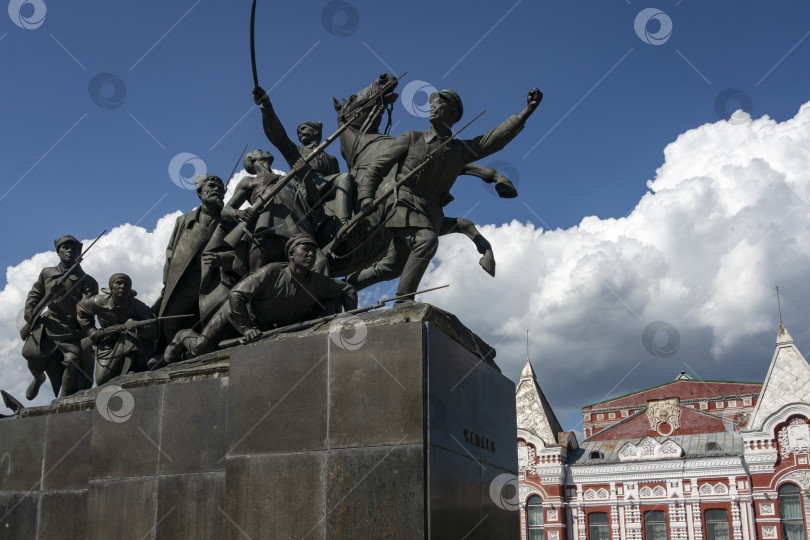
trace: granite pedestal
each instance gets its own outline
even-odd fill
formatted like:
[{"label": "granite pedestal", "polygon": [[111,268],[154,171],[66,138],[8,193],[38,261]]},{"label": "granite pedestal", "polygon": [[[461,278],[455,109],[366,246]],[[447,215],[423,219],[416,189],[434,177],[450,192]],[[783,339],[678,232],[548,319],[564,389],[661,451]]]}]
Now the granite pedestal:
[{"label": "granite pedestal", "polygon": [[514,386],[494,365],[494,351],[451,315],[423,303],[412,307],[363,314],[347,327],[337,323],[220,352],[153,372],[120,377],[109,384],[122,387],[114,396],[110,386],[88,390],[44,407],[25,409],[19,418],[0,419],[0,539],[275,539],[377,539],[384,538],[483,539],[518,538],[519,514],[498,507],[489,495],[490,482],[500,474],[517,474]]}]

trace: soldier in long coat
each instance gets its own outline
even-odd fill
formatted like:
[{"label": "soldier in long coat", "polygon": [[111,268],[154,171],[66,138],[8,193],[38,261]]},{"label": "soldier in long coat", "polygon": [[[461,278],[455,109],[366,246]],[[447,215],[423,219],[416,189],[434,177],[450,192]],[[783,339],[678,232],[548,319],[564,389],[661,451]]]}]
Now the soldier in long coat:
[{"label": "soldier in long coat", "polygon": [[147,367],[146,361],[152,352],[152,342],[157,336],[157,323],[135,327],[131,326],[118,334],[104,335],[95,326],[96,317],[102,330],[117,325],[130,325],[135,322],[153,319],[154,315],[149,307],[135,297],[137,293],[132,288],[132,280],[127,274],[117,273],[110,276],[108,289],[102,289],[102,294],[81,300],[77,307],[77,318],[82,328],[95,345],[96,353],[95,381],[97,385],[102,385],[114,377],[134,371],[144,371]]},{"label": "soldier in long coat", "polygon": [[[512,116],[494,129],[481,136],[467,140],[452,140],[415,176],[394,192],[386,203],[385,226],[393,237],[386,256],[372,266],[350,275],[346,280],[358,289],[400,276],[397,295],[415,292],[438,246],[438,236],[444,216],[443,205],[449,198],[451,188],[462,169],[468,164],[501,150],[522,130],[525,122],[538,106],[543,95],[535,88],[527,95],[527,107],[520,114]],[[362,210],[370,214],[373,210],[372,202],[377,189],[385,176],[393,167],[397,167],[396,180],[401,179],[424,162],[429,154],[452,134],[452,125],[461,119],[463,112],[462,102],[457,93],[451,90],[443,90],[430,96],[431,106],[430,116],[431,128],[425,131],[409,131],[399,137],[370,165],[362,179],[358,196]]]},{"label": "soldier in long coat", "polygon": [[[163,275],[163,290],[151,309],[159,316],[194,314],[200,317],[200,293],[203,274],[203,264],[202,255],[219,224],[223,207],[224,185],[220,178],[212,175],[201,175],[194,179],[197,194],[202,204],[196,209],[177,218],[172,235],[166,250],[166,259]],[[178,330],[188,326],[188,319],[161,320],[158,350],[161,351]]]},{"label": "soldier in long coat", "polygon": [[80,340],[86,336],[76,317],[76,305],[84,298],[89,298],[98,293],[98,283],[79,266],[70,275],[60,288],[56,283],[75,264],[82,252],[82,245],[74,236],[67,235],[53,241],[60,260],[59,265],[43,269],[28,295],[25,304],[24,319],[29,323],[34,319],[36,305],[50,292],[53,296],[47,312],[39,317],[23,346],[22,353],[34,378],[26,392],[26,398],[31,401],[36,397],[42,384],[49,378],[55,395],[68,396],[80,390],[90,388],[93,382],[93,356],[81,350]]}]

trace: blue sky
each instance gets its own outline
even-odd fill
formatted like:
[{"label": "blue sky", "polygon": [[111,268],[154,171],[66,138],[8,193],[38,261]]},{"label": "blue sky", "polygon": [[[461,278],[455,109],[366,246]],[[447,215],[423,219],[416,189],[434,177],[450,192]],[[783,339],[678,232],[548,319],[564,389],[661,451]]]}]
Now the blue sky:
[{"label": "blue sky", "polygon": [[[755,118],[766,115],[780,123],[793,117],[810,96],[810,4],[803,2],[602,0],[588,2],[484,1],[412,2],[259,2],[257,12],[258,76],[290,134],[301,120],[321,120],[327,134],[336,128],[332,97],[345,98],[384,72],[407,73],[399,87],[453,88],[463,97],[466,121],[485,108],[487,113],[467,130],[471,135],[484,132],[524,107],[526,91],[537,85],[545,95],[543,103],[511,146],[480,163],[494,164],[518,183],[519,199],[501,200],[474,178],[459,179],[446,213],[498,226],[513,220],[548,230],[574,228],[584,217],[623,218],[638,205],[664,159],[664,148],[690,129],[716,122],[742,105]],[[5,82],[0,88],[4,136],[0,154],[4,172],[0,187],[2,218],[8,232],[1,265],[8,267],[52,247],[52,239],[67,233],[86,239],[106,229],[130,222],[152,230],[159,218],[176,210],[189,211],[197,197],[169,175],[170,162],[180,153],[194,154],[209,171],[226,177],[244,145],[268,149],[258,110],[252,109],[249,40],[250,1],[176,1],[104,2],[97,0],[67,2],[11,0],[8,16],[0,16],[0,61]],[[425,104],[426,94],[417,92],[414,103],[396,105],[393,134],[428,127],[427,120],[406,111]],[[601,399],[601,394],[579,398],[581,404]],[[634,384],[659,384],[661,380],[636,380]]]}]

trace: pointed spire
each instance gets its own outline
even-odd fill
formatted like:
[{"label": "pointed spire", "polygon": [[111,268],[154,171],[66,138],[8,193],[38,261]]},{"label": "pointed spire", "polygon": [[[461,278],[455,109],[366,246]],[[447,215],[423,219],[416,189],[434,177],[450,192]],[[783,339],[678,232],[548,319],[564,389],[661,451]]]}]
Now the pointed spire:
[{"label": "pointed spire", "polygon": [[524,367],[521,372],[520,379],[521,381],[526,380],[532,381],[536,381],[536,375],[530,362],[529,358],[527,357]]},{"label": "pointed spire", "polygon": [[810,401],[810,365],[795,345],[792,337],[781,322],[773,356],[755,408],[747,428],[748,432],[762,429],[763,424],[770,416],[784,407],[793,403]]},{"label": "pointed spire", "polygon": [[780,322],[780,326],[776,343],[779,345],[786,345],[793,344],[794,342],[792,337],[782,322]]},{"label": "pointed spire", "polygon": [[535,373],[528,357],[522,371],[521,376],[516,388],[516,398],[517,428],[534,434],[543,440],[546,445],[558,444],[558,434],[563,430],[551,407],[537,382]]}]

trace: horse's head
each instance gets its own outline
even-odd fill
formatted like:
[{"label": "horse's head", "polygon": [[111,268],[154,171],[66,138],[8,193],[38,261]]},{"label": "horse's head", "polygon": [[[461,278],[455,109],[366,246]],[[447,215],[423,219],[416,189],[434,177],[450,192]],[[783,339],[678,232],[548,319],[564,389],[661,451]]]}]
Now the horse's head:
[{"label": "horse's head", "polygon": [[[384,110],[392,106],[399,96],[394,90],[397,85],[396,77],[390,74],[383,74],[367,87],[350,96],[348,100],[339,101],[333,97],[333,104],[338,114],[339,123],[343,123],[351,119],[350,126],[357,129],[364,129],[368,133],[377,133],[379,128]],[[362,113],[355,118],[351,118],[355,113],[362,109]]]}]

